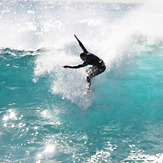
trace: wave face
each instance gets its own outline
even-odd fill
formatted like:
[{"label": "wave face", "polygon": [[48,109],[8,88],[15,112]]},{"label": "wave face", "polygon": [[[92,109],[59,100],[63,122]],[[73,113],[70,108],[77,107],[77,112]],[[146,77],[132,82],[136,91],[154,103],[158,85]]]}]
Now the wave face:
[{"label": "wave face", "polygon": [[[48,2],[22,1],[6,2],[5,0],[0,2],[0,58],[1,62],[0,67],[0,138],[0,162],[111,162],[161,162],[163,159],[163,143],[162,139],[163,131],[163,62],[163,33],[162,29],[163,23],[162,3],[132,4],[86,3],[76,2],[58,2],[54,3]],[[76,34],[89,51],[97,55],[105,61],[107,68],[105,72],[92,80],[92,84],[90,97],[88,100],[85,95],[87,87],[85,68],[75,70],[69,69],[64,69],[62,65],[77,65],[81,63],[79,56],[81,50],[72,34]],[[88,109],[82,110],[81,105]]]}]

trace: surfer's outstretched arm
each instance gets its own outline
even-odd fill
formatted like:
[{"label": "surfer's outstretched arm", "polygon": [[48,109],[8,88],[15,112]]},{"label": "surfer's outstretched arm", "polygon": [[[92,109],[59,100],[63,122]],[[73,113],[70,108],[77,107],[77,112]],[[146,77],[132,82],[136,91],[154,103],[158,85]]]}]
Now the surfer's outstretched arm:
[{"label": "surfer's outstretched arm", "polygon": [[75,69],[84,67],[88,65],[88,63],[87,62],[83,62],[85,63],[75,66],[67,66],[69,65],[62,66],[65,68],[70,68]]},{"label": "surfer's outstretched arm", "polygon": [[76,35],[74,33],[74,35],[78,42],[80,46],[85,53],[88,53],[87,49],[86,49],[79,39],[78,39]]}]

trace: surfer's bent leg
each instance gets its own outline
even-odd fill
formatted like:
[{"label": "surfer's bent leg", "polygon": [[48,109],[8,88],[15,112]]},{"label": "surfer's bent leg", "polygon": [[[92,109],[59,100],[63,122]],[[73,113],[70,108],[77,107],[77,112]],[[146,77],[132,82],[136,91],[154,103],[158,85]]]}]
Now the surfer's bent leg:
[{"label": "surfer's bent leg", "polygon": [[[91,79],[96,76],[100,74],[105,71],[106,67],[105,69],[105,66],[101,68],[99,68],[95,66],[94,66],[90,68],[89,67],[89,72],[87,78],[87,80],[89,87],[90,90],[91,83]],[[90,71],[91,69],[91,73]]]}]

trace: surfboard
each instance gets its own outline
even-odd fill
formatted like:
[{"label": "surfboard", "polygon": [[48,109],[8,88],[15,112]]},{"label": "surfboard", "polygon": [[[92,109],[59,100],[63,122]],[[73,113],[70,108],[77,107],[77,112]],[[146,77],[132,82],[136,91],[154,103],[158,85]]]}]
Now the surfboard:
[{"label": "surfboard", "polygon": [[92,102],[92,92],[90,90],[86,90],[88,91],[84,93],[83,96],[78,99],[77,103],[78,107],[82,110],[86,110],[91,106]]}]

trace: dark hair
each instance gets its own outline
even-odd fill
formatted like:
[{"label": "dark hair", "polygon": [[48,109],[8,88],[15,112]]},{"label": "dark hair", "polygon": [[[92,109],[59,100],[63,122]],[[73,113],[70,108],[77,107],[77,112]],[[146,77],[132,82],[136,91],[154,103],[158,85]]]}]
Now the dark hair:
[{"label": "dark hair", "polygon": [[88,55],[84,52],[83,51],[80,55],[80,58],[85,57]]}]

